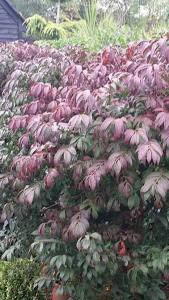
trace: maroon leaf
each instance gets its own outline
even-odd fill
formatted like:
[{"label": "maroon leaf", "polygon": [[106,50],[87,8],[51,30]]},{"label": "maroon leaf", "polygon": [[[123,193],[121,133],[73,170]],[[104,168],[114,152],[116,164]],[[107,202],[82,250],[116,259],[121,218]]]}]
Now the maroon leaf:
[{"label": "maroon leaf", "polygon": [[19,129],[23,129],[26,128],[27,124],[28,116],[16,116],[12,118],[9,124],[9,128],[13,131],[15,132]]},{"label": "maroon leaf", "polygon": [[72,117],[69,121],[69,126],[72,131],[73,129],[77,130],[82,129],[80,130],[86,129],[88,128],[92,121],[92,118],[90,116],[83,114],[79,114],[81,115],[76,115]]},{"label": "maroon leaf", "polygon": [[169,129],[169,112],[163,111],[164,112],[160,112],[157,116],[155,122],[156,126],[159,127],[163,127],[165,131],[166,130]]},{"label": "maroon leaf", "polygon": [[142,188],[141,187],[141,191],[146,201],[151,195],[151,197],[155,197],[155,198],[159,196],[164,199],[165,199],[167,191],[169,190],[169,175],[168,173],[160,172],[155,172],[151,173],[146,177],[145,182]]},{"label": "maroon leaf", "polygon": [[56,181],[56,179],[59,175],[59,172],[55,169],[50,169],[44,179],[45,188],[52,188]]},{"label": "maroon leaf", "polygon": [[113,172],[116,176],[119,176],[122,170],[127,168],[132,165],[132,158],[130,153],[120,152],[116,153],[113,153],[108,159],[107,164],[107,168],[108,170]]},{"label": "maroon leaf", "polygon": [[123,177],[121,182],[119,184],[118,189],[119,191],[124,197],[129,198],[131,195],[133,190],[132,183],[133,185],[133,181],[132,177]]},{"label": "maroon leaf", "polygon": [[76,157],[76,151],[74,147],[72,146],[66,146],[68,147],[63,147],[59,149],[56,153],[54,157],[54,162],[57,167],[58,163],[62,162],[67,165],[69,165]]},{"label": "maroon leaf", "polygon": [[126,142],[131,144],[132,145],[138,145],[145,142],[148,142],[148,139],[146,131],[144,128],[139,128],[135,130],[131,129],[127,129],[125,132],[125,140]]},{"label": "maroon leaf", "polygon": [[162,149],[160,145],[156,140],[152,140],[147,143],[139,145],[137,149],[138,155],[138,159],[144,163],[144,165],[147,161],[150,164],[152,161],[155,164],[159,164],[160,162],[161,156],[162,158],[163,153]]},{"label": "maroon leaf", "polygon": [[18,198],[18,202],[20,202],[22,204],[26,204],[31,205],[35,199],[36,200],[40,195],[40,185],[38,184],[36,184],[32,186],[26,186],[25,188],[20,194]]},{"label": "maroon leaf", "polygon": [[86,232],[89,227],[89,224],[88,219],[89,215],[88,212],[82,211],[72,217],[70,227],[69,225],[68,231],[76,238],[83,236]]}]

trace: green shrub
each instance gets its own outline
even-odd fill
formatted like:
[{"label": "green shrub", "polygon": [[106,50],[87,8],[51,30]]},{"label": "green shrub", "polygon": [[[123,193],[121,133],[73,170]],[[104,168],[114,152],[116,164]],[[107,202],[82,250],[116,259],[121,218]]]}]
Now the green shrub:
[{"label": "green shrub", "polygon": [[112,16],[107,15],[101,17],[99,21],[96,22],[95,17],[89,16],[85,20],[81,19],[80,21],[73,21],[67,20],[59,24],[47,22],[45,27],[41,26],[41,36],[38,35],[39,31],[39,27],[33,23],[33,20],[37,21],[34,15],[28,23],[28,33],[33,33],[41,39],[38,43],[40,46],[45,45],[49,45],[57,48],[61,48],[67,45],[77,46],[83,46],[90,51],[98,51],[103,48],[109,45],[116,45],[120,46],[125,47],[131,42],[140,40],[144,39],[159,38],[163,34],[165,34],[168,30],[167,26],[162,22],[154,26],[151,30],[147,31],[146,27],[146,23],[143,22],[133,26],[124,25],[120,26],[115,22]]},{"label": "green shrub", "polygon": [[34,17],[27,18],[25,22],[27,26],[27,32],[29,36],[29,33],[32,37],[33,36],[37,38],[41,38],[42,37],[42,33],[44,30],[47,24],[47,21],[42,17],[36,14],[36,15],[32,16]]},{"label": "green shrub", "polygon": [[34,15],[34,16],[27,18],[25,22],[27,25],[27,33],[37,38],[52,39],[66,39],[71,34],[75,31],[82,26],[83,21],[72,21],[68,19],[65,19],[65,21],[59,24],[51,21],[48,21],[44,18],[38,15]]},{"label": "green shrub", "polygon": [[45,298],[43,294],[36,289],[34,289],[34,282],[36,278],[39,274],[39,269],[38,265],[34,262],[29,260],[17,260],[13,262],[9,262],[1,261],[0,264],[0,299],[3,300],[44,300]]},{"label": "green shrub", "polygon": [[[101,19],[95,31],[89,31],[84,19],[76,23],[76,28],[71,25],[70,28],[73,28],[72,32],[58,39],[52,39],[46,34],[46,40],[44,36],[41,38],[43,39],[36,42],[39,46],[49,45],[56,48],[61,48],[68,45],[77,46],[83,46],[90,51],[98,51],[105,47],[109,45],[116,45],[120,46],[125,47],[131,42],[136,41],[143,39],[147,40],[153,38],[158,38],[167,31],[167,27],[164,26],[164,24],[159,24],[150,31],[146,33],[144,27],[139,25],[132,28],[132,27],[125,25],[120,27],[115,23],[113,19],[108,16],[102,19]],[[65,27],[63,28],[68,31],[69,23],[68,21],[63,23]]]}]

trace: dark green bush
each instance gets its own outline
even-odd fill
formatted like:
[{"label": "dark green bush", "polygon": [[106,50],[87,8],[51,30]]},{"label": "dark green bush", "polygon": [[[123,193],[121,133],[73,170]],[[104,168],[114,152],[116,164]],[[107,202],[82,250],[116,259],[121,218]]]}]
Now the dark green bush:
[{"label": "dark green bush", "polygon": [[0,299],[3,300],[45,300],[45,297],[42,292],[40,292],[36,289],[34,287],[34,282],[36,278],[39,274],[39,267],[35,262],[28,260],[17,260],[13,262],[7,262],[1,261],[0,264]]}]

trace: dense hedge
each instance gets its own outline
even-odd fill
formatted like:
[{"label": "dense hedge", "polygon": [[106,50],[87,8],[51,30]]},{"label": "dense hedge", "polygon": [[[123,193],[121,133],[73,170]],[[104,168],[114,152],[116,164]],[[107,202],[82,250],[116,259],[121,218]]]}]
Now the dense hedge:
[{"label": "dense hedge", "polygon": [[[45,265],[41,277],[37,282],[39,287],[49,287],[56,283],[60,284],[60,292],[71,295],[74,300],[104,299],[127,300],[162,300],[168,298],[169,275],[169,237],[168,233],[169,221],[169,99],[169,37],[165,36],[159,40],[144,41],[130,45],[125,49],[109,47],[100,53],[93,55],[79,48],[68,47],[60,51],[49,48],[39,48],[33,45],[12,44],[1,47],[1,71],[3,82],[1,89],[3,114],[1,129],[3,129],[2,139],[7,142],[1,144],[2,156],[1,163],[0,188],[2,192],[0,220],[8,232],[1,240],[1,251],[4,257],[9,258],[11,254],[19,256],[27,240],[27,250],[31,243],[30,232],[34,231],[35,240],[31,247],[30,252]],[[13,238],[11,222],[16,221],[17,229]]]},{"label": "dense hedge", "polygon": [[0,264],[0,299],[3,300],[45,300],[45,297],[43,293],[34,288],[34,284],[37,277],[40,273],[40,270],[38,264],[34,263],[33,261],[25,260],[17,260],[13,262],[9,262],[1,261]]}]

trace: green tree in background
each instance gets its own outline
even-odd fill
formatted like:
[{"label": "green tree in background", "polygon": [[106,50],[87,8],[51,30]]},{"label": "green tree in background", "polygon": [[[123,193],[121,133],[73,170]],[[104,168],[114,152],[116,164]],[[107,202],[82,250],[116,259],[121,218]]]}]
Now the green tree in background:
[{"label": "green tree in background", "polygon": [[126,23],[130,25],[134,23],[137,23],[138,19],[143,20],[146,18],[150,21],[152,18],[157,19],[162,18],[163,21],[166,20],[169,10],[169,2],[166,0],[112,0],[100,0],[100,4],[103,10],[110,12],[110,11],[121,24],[126,24]]},{"label": "green tree in background", "polygon": [[[35,15],[33,14],[38,14],[45,17],[50,16],[52,10],[52,16],[55,15],[54,18],[58,23],[60,19],[60,16],[61,6],[66,4],[66,3],[70,1],[71,0],[21,0],[23,1],[17,0],[11,0],[11,1],[18,11],[26,18]],[[71,1],[72,6],[74,6],[74,2],[78,2],[76,1]]]},{"label": "green tree in background", "polygon": [[53,2],[55,6],[53,7],[55,7],[56,15],[56,21],[58,24],[60,20],[60,16],[61,4],[62,4],[70,0],[51,0],[52,4]]},{"label": "green tree in background", "polygon": [[51,5],[51,4],[50,0],[21,0],[23,1],[17,0],[11,0],[12,3],[21,14],[26,18],[35,14],[38,12],[40,15],[45,16],[48,9]]}]

